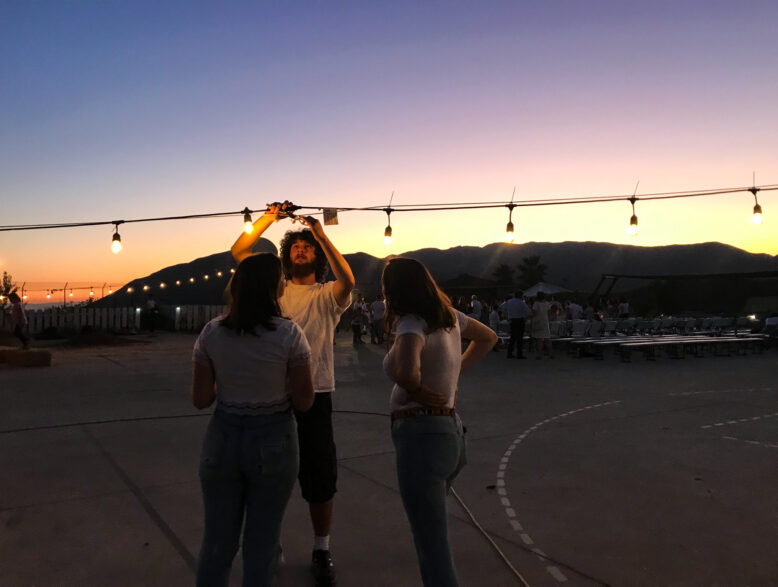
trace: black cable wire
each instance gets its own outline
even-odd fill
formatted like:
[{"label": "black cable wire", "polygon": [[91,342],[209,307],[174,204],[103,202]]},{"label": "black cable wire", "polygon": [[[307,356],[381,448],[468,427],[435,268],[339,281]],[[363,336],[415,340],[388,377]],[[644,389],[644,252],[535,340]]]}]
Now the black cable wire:
[{"label": "black cable wire", "polygon": [[[419,204],[395,205],[391,210],[399,212],[441,211],[499,208],[511,206],[516,207],[527,207],[599,203],[629,200],[634,197],[638,200],[655,200],[711,196],[743,192],[778,191],[778,184],[771,185],[676,192],[662,192],[645,194],[636,198],[634,195],[572,197],[568,198],[527,200],[516,202],[477,202],[434,204]],[[85,222],[8,225],[0,225],[0,232],[111,225],[165,221],[231,217],[245,214],[247,209],[231,212],[221,212],[120,220]],[[306,206],[300,205],[295,209],[321,210],[330,209],[338,211],[376,211],[385,212],[387,208],[380,206],[360,207]],[[259,210],[248,210],[251,214]]]}]

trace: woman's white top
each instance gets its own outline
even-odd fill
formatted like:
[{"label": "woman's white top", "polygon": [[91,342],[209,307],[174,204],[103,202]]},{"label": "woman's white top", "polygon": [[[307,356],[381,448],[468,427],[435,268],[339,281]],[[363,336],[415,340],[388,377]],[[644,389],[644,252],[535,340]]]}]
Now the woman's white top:
[{"label": "woman's white top", "polygon": [[290,399],[286,384],[288,368],[310,364],[310,346],[300,327],[290,320],[282,318],[273,318],[276,329],[271,331],[260,326],[256,328],[257,337],[251,334],[240,334],[219,324],[221,317],[208,322],[201,332],[194,346],[193,361],[211,366],[216,380],[216,400],[220,408],[232,413],[243,414],[265,414],[289,410]]},{"label": "woman's white top", "polygon": [[[440,328],[428,334],[426,321],[415,315],[406,315],[399,318],[394,329],[396,337],[406,334],[413,334],[423,339],[424,343],[421,353],[421,382],[436,392],[445,394],[447,398],[446,407],[454,407],[461,364],[461,332],[467,324],[467,317],[457,310],[453,310],[455,317],[454,326],[447,329]],[[420,406],[421,404],[410,401],[406,391],[395,383],[390,398],[391,411]],[[393,346],[384,358],[383,365],[386,374],[391,375],[395,357],[395,346]]]}]

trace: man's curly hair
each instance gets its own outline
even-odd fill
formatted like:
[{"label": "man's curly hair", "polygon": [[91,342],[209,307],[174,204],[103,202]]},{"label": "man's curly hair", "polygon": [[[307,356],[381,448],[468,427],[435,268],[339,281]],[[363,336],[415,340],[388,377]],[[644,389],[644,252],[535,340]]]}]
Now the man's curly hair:
[{"label": "man's curly hair", "polygon": [[286,279],[291,279],[292,275],[292,265],[290,253],[292,245],[299,240],[305,241],[313,246],[315,250],[315,258],[313,263],[316,282],[323,282],[329,269],[325,253],[319,243],[317,242],[310,229],[307,228],[300,231],[287,231],[280,243],[280,254],[283,271]]}]

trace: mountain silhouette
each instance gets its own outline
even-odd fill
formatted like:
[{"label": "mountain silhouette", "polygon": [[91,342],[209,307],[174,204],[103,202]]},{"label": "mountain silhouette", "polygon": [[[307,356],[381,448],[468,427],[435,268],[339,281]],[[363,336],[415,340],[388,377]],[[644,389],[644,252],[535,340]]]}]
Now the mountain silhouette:
[{"label": "mountain silhouette", "polygon": [[[717,274],[768,271],[778,271],[778,256],[755,254],[718,242],[647,247],[596,242],[567,242],[557,243],[534,242],[517,245],[495,243],[481,247],[463,246],[446,249],[426,248],[402,254],[423,262],[445,290],[446,284],[461,289],[471,282],[476,288],[495,283],[493,272],[502,263],[516,270],[522,258],[537,255],[548,268],[544,280],[577,292],[592,293],[603,273],[639,275]],[[226,251],[165,268],[149,275],[135,279],[113,294],[95,304],[111,305],[141,304],[151,292],[161,304],[223,304],[223,293],[235,264],[230,254]],[[344,254],[355,276],[357,289],[368,298],[379,293],[381,273],[388,257],[379,258],[363,253]],[[646,285],[646,281],[621,279],[614,292],[630,290]],[[277,253],[276,247],[264,238],[258,241],[254,251]]]}]

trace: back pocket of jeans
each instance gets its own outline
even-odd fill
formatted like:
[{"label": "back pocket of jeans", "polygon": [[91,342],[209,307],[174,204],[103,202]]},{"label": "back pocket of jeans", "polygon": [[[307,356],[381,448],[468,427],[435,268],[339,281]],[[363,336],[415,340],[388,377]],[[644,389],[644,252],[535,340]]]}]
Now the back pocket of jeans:
[{"label": "back pocket of jeans", "polygon": [[290,446],[289,437],[285,437],[279,439],[265,440],[260,447],[258,468],[261,475],[282,479],[288,476],[294,464]]}]

